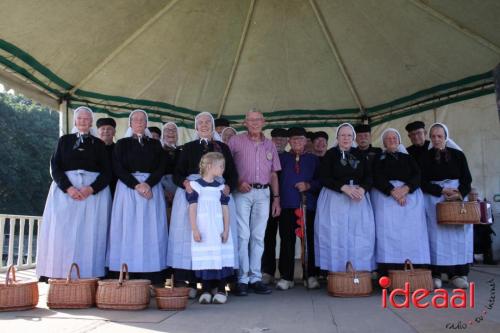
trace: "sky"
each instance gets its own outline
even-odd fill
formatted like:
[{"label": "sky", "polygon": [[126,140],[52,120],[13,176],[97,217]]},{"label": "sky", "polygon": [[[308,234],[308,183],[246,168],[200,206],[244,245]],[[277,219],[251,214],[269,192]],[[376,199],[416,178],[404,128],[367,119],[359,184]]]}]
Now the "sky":
[{"label": "sky", "polygon": [[[4,85],[0,83],[0,93],[5,93],[6,91]],[[14,94],[14,90],[11,89],[7,91],[7,93]]]}]

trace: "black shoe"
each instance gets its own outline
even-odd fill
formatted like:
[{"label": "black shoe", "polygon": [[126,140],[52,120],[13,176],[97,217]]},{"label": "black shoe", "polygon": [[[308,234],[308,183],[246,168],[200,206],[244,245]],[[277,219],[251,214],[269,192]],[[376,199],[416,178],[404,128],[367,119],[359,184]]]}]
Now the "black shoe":
[{"label": "black shoe", "polygon": [[272,292],[272,290],[270,289],[264,284],[260,281],[256,281],[258,282],[252,283],[248,286],[257,294],[271,294]]},{"label": "black shoe", "polygon": [[493,257],[491,249],[489,249],[485,251],[483,255],[483,264],[488,265],[496,265],[497,263],[494,259],[493,261]]},{"label": "black shoe", "polygon": [[497,261],[494,260],[489,258],[485,258],[483,261],[483,264],[488,265],[497,265]]},{"label": "black shoe", "polygon": [[248,294],[248,284],[241,283],[237,283],[236,286],[233,291],[234,295],[239,296],[247,296]]}]

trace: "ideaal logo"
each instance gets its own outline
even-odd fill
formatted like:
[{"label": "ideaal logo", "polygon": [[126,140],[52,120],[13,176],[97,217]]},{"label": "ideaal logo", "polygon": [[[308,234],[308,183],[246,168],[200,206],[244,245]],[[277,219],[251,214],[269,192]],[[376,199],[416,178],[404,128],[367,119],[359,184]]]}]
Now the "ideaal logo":
[{"label": "ideaal logo", "polygon": [[[471,309],[475,308],[475,286],[474,282],[469,283],[469,287],[468,292],[461,289],[454,289],[451,293],[444,289],[435,289],[432,293],[425,289],[417,289],[410,294],[410,283],[405,283],[404,289],[396,288],[388,294],[387,288],[391,285],[391,280],[387,277],[380,277],[379,284],[382,288],[382,308],[388,308],[387,299],[392,307],[398,309],[410,307],[411,302],[415,308],[422,309],[431,307],[438,309],[448,308],[463,309],[468,307]],[[448,329],[466,329],[471,325],[479,323],[484,320],[488,311],[492,309],[495,303],[495,295],[496,291],[494,278],[488,281],[490,296],[487,303],[483,308],[480,314],[474,318],[469,320],[454,322],[449,322],[444,326]],[[395,301],[397,296],[403,296],[403,300],[400,302]],[[431,299],[426,301],[424,299],[432,294]]]},{"label": "ideaal logo", "polygon": [[[437,309],[448,308],[451,306],[453,308],[474,308],[475,304],[475,285],[473,282],[469,283],[469,288],[468,292],[461,289],[454,289],[451,294],[446,289],[435,289],[432,297],[430,301],[423,300],[432,293],[428,290],[424,289],[417,289],[410,294],[410,283],[406,281],[404,289],[398,288],[393,289],[389,294],[387,289],[391,284],[391,280],[387,277],[381,277],[379,280],[379,284],[382,288],[382,307],[387,309],[387,298],[392,308],[410,308],[410,301],[414,307],[421,309],[431,306]],[[403,296],[403,302],[397,302],[396,300],[396,296]]]}]

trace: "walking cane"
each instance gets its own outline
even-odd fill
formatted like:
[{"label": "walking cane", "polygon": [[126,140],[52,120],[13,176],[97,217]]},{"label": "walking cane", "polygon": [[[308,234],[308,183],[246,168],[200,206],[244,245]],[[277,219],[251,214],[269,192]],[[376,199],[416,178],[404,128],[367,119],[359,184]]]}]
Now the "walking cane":
[{"label": "walking cane", "polygon": [[306,199],[306,195],[303,191],[301,194],[301,207],[295,210],[295,214],[297,217],[297,223],[299,226],[295,231],[296,235],[301,239],[301,261],[304,268],[304,278],[307,282],[308,278],[308,257],[307,234],[307,219],[306,215],[307,209]]}]

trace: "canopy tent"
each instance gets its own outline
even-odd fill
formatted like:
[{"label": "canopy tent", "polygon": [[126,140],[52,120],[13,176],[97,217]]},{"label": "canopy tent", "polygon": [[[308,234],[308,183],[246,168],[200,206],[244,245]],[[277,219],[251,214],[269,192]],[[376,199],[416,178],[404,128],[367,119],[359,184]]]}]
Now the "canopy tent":
[{"label": "canopy tent", "polygon": [[204,110],[239,122],[251,106],[264,110],[269,127],[298,122],[309,127],[323,127],[345,121],[359,122],[366,119],[375,124],[461,100],[494,92],[491,71],[500,61],[500,2],[493,0],[357,0],[353,1],[333,0],[80,0],[68,2],[61,0],[5,0],[0,3],[0,80],[26,94],[55,107],[65,100],[70,107],[85,104],[117,118],[127,116],[129,109],[144,108],[153,120],[160,122],[171,120],[191,128],[194,113]]},{"label": "canopy tent", "polygon": [[[140,108],[147,111],[152,121],[158,124],[173,120],[181,127],[192,128],[195,113],[205,111],[234,120],[239,126],[247,110],[254,106],[264,111],[268,128],[300,124],[312,130],[322,128],[333,136],[334,126],[343,121],[372,123],[375,143],[379,145],[378,135],[387,127],[403,128],[408,121],[422,119],[428,124],[437,121],[447,122],[453,137],[466,151],[476,187],[489,199],[500,192],[500,131],[492,70],[500,63],[500,2],[496,0],[139,0],[43,0],[2,0],[0,4],[0,82],[40,102],[61,110],[61,131],[68,132],[72,120],[69,110],[79,105],[88,105],[99,112],[117,119],[121,138],[130,109]],[[192,131],[183,129],[182,142],[192,137]],[[498,202],[494,210],[500,211]]]}]

